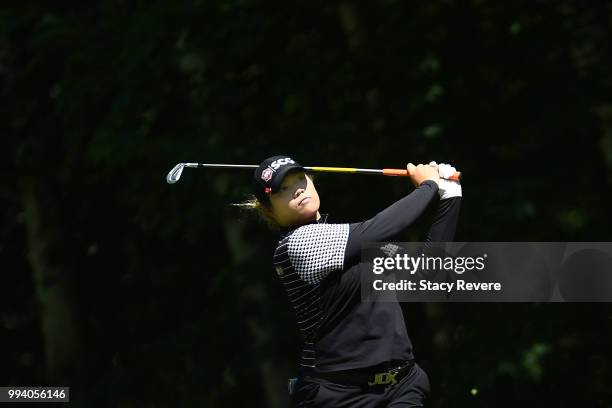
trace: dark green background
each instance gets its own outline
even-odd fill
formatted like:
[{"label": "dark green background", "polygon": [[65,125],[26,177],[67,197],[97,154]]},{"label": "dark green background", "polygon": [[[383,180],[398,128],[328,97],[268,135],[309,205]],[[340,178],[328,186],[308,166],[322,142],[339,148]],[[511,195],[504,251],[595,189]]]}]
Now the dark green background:
[{"label": "dark green background", "polygon": [[[464,197],[457,241],[609,241],[612,169],[612,6],[610,1],[390,1],[375,2],[133,1],[105,0],[97,2],[3,2],[0,6],[0,204],[0,385],[70,385],[75,406],[123,406],[286,407],[285,380],[295,370],[299,339],[291,311],[270,262],[277,235],[229,205],[247,197],[250,171],[187,170],[179,184],[167,185],[163,177],[179,161],[255,164],[273,154],[288,153],[305,165],[403,167],[409,162],[450,162],[464,173]],[[607,304],[405,304],[405,316],[418,358],[432,380],[431,407],[556,406],[612,407],[612,308]],[[347,175],[319,175],[316,184],[331,222],[364,220],[412,190],[408,179]],[[405,240],[421,240],[429,220],[424,219],[405,233]]]}]

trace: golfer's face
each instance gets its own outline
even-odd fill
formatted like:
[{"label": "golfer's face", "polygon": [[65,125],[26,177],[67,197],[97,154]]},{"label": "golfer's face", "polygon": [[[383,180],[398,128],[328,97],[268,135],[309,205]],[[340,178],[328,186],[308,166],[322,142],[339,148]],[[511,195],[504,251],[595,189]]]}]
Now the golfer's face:
[{"label": "golfer's face", "polygon": [[298,224],[316,219],[317,214],[320,204],[319,196],[311,179],[302,171],[292,171],[284,177],[279,191],[270,195],[270,199],[276,220],[281,226],[286,226]]}]

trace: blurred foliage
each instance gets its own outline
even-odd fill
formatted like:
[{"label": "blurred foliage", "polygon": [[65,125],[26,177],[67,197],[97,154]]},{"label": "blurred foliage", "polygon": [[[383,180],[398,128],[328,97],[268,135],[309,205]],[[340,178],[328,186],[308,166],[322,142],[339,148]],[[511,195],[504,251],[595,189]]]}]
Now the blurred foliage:
[{"label": "blurred foliage", "polygon": [[[465,195],[457,241],[610,241],[612,161],[611,2],[557,2],[428,1],[266,3],[248,0],[135,2],[105,0],[98,2],[3,2],[0,6],[1,181],[0,268],[0,331],[4,346],[0,355],[0,385],[48,384],[59,377],[72,387],[74,406],[135,406],[285,407],[285,379],[295,368],[299,340],[287,302],[270,264],[276,236],[253,219],[228,206],[247,195],[250,172],[187,170],[179,185],[166,185],[165,174],[178,161],[257,163],[270,155],[287,152],[304,164],[368,167],[402,167],[408,162],[450,162],[463,171]],[[611,407],[612,311],[608,304],[405,304],[406,320],[420,360],[432,379],[434,407],[545,406]],[[61,271],[57,280],[68,289],[79,333],[74,365],[54,377],[50,371],[39,288],[55,284],[35,281],[32,258],[37,252]],[[316,181],[331,222],[356,221],[369,217],[411,190],[407,180],[326,174]],[[51,244],[27,228],[33,222],[24,212],[28,200],[37,202],[43,230],[56,237]],[[406,240],[419,240],[428,224],[424,219],[406,233]]]}]

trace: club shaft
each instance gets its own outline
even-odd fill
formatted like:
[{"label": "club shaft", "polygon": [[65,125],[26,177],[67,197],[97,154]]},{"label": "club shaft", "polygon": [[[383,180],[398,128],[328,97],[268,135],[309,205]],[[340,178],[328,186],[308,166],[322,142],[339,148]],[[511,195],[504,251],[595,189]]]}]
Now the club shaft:
[{"label": "club shaft", "polygon": [[370,174],[379,175],[383,173],[383,170],[379,169],[350,168],[338,167],[326,167],[314,166],[312,167],[306,167],[304,168],[311,171],[324,172],[350,173],[365,174]]},{"label": "club shaft", "polygon": [[[309,171],[326,172],[350,173],[369,174],[382,174],[384,170],[376,169],[348,168],[341,167],[305,166],[304,168]],[[249,168],[254,169],[258,167],[258,165],[246,165],[224,164],[217,164],[195,163],[186,163],[186,167],[213,168]]]},{"label": "club shaft", "polygon": [[[250,168],[254,169],[258,167],[258,165],[246,165],[224,164],[216,164],[194,163],[188,163],[191,164],[195,164],[200,168]],[[197,167],[195,166],[186,166],[189,167]]]}]

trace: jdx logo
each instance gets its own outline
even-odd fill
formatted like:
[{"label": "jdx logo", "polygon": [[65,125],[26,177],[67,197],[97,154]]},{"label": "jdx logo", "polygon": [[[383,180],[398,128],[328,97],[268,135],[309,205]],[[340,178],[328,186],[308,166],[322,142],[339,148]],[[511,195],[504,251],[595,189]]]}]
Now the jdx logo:
[{"label": "jdx logo", "polygon": [[295,161],[288,157],[286,158],[278,159],[274,161],[270,164],[270,167],[275,171],[281,166],[288,164],[295,164]]},{"label": "jdx logo", "polygon": [[390,373],[386,372],[384,373],[379,373],[375,374],[374,381],[372,382],[368,382],[368,385],[372,386],[377,385],[381,385],[394,384],[398,381],[395,378],[398,373],[397,372],[393,373]]}]

